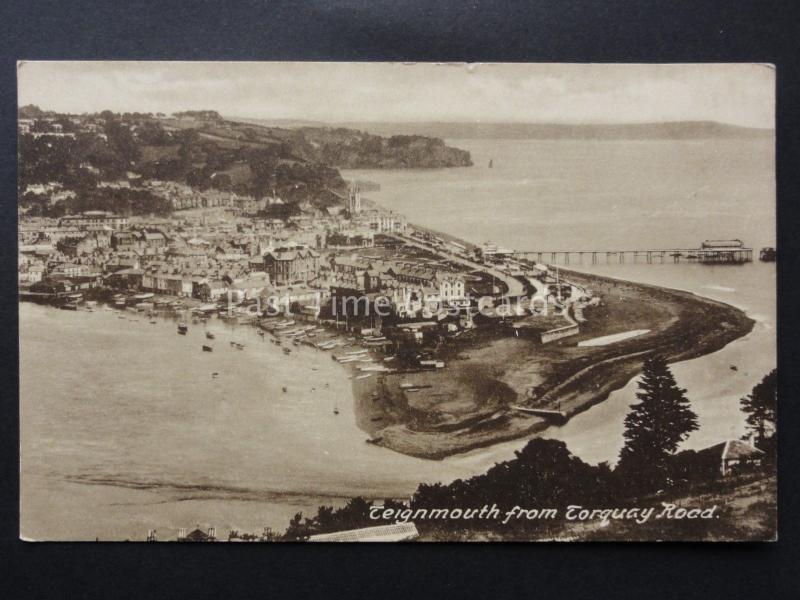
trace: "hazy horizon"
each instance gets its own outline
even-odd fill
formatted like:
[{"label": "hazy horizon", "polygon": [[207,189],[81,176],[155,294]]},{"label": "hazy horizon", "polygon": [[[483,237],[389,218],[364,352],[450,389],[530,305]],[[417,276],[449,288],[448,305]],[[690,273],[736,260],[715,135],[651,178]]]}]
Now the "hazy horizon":
[{"label": "hazy horizon", "polygon": [[482,120],[478,121],[430,119],[410,120],[352,120],[326,121],[314,119],[257,117],[236,115],[222,115],[224,119],[232,120],[267,121],[275,121],[319,123],[325,125],[371,124],[375,125],[384,124],[412,125],[421,124],[462,125],[505,125],[568,126],[628,126],[661,125],[684,123],[713,123],[726,126],[753,129],[774,130],[774,125],[762,127],[743,125],[712,119],[693,119],[654,121],[582,121],[504,121],[498,121]]},{"label": "hazy horizon", "polygon": [[[283,117],[273,117],[221,114],[222,118],[232,121],[243,120],[249,121],[313,123],[325,126],[370,125],[418,125],[432,124],[449,125],[482,125],[493,126],[504,125],[565,126],[576,127],[587,126],[631,126],[662,125],[682,123],[712,123],[727,126],[747,129],[774,130],[774,126],[762,127],[743,125],[712,119],[691,119],[664,121],[581,121],[498,121],[482,120],[478,121],[431,119],[409,120],[386,119],[376,120],[326,120]],[[87,114],[97,114],[109,109],[102,109],[97,111],[71,112],[67,113],[30,103],[17,108],[33,105],[45,112],[76,115]],[[144,111],[134,109],[121,112],[134,113],[144,113],[156,114],[152,111]],[[213,110],[201,108],[197,109],[180,109],[174,112]],[[175,113],[162,113],[170,116]]]},{"label": "hazy horizon", "polygon": [[289,120],[329,123],[453,123],[607,125],[705,121],[762,129],[774,129],[775,68],[764,64],[578,64],[509,63],[453,64],[427,63],[214,62],[24,61],[18,62],[18,105],[34,104],[46,110],[63,113],[126,112],[174,113],[183,110],[214,110],[233,119]]}]

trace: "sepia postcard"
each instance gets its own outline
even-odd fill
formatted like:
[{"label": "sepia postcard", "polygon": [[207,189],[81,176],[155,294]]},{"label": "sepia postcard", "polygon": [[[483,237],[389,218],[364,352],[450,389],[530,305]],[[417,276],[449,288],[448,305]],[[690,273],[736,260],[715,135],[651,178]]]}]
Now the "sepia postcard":
[{"label": "sepia postcard", "polygon": [[18,272],[20,373],[20,538],[29,541],[241,542],[489,541],[772,541],[777,540],[775,67],[767,64],[454,64],[415,63],[22,61],[18,62]]}]

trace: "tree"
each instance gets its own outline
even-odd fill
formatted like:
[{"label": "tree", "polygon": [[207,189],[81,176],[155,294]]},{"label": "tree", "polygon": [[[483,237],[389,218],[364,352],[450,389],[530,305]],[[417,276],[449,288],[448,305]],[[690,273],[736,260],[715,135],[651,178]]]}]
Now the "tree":
[{"label": "tree", "polygon": [[637,394],[638,403],[630,406],[631,410],[625,418],[624,446],[621,451],[617,474],[626,478],[626,484],[645,492],[653,491],[667,483],[668,460],[676,451],[680,443],[686,439],[689,433],[698,428],[696,413],[692,411],[684,389],[679,388],[663,357],[655,356],[646,359]]},{"label": "tree", "polygon": [[775,368],[769,373],[753,389],[750,394],[740,400],[742,411],[746,413],[747,430],[755,436],[755,443],[760,449],[768,445],[775,432],[777,401],[777,370]]}]

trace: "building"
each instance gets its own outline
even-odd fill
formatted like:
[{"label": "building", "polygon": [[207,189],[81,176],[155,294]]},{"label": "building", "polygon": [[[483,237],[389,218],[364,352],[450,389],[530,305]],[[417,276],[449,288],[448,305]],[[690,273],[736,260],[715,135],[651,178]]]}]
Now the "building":
[{"label": "building", "polygon": [[57,243],[57,248],[67,256],[72,257],[77,257],[94,252],[95,250],[108,247],[110,242],[110,237],[104,232],[98,232],[94,233],[87,233],[82,236],[73,238],[64,238]]},{"label": "building", "polygon": [[369,216],[367,223],[370,229],[377,233],[387,233],[405,235],[407,228],[407,222],[404,216],[392,213],[381,213],[377,212]]},{"label": "building", "polygon": [[215,301],[225,296],[228,291],[228,283],[220,279],[210,279],[198,285],[197,296],[207,302]]},{"label": "building", "polygon": [[61,218],[59,222],[59,227],[65,228],[77,228],[82,230],[99,231],[109,227],[112,230],[118,230],[128,228],[128,218],[123,216],[115,215],[114,213],[105,211],[87,211],[77,215],[69,215]]},{"label": "building", "polygon": [[765,458],[765,453],[749,442],[733,439],[715,445],[697,452],[696,460],[699,465],[705,465],[718,471],[723,477],[757,469],[761,467]]},{"label": "building", "polygon": [[49,276],[54,279],[63,278],[70,278],[87,277],[91,275],[91,270],[89,266],[81,264],[69,263],[62,263],[54,266],[50,271]]},{"label": "building", "polygon": [[296,283],[307,283],[317,278],[319,267],[320,257],[317,252],[304,245],[287,245],[267,251],[264,255],[264,270],[273,284],[278,286]]},{"label": "building", "polygon": [[199,527],[187,534],[185,529],[180,529],[178,534],[177,541],[180,542],[213,542],[217,541],[215,528],[209,528],[207,532],[202,531]]},{"label": "building", "polygon": [[36,283],[41,281],[45,272],[45,267],[42,265],[32,264],[34,265],[27,265],[18,272],[18,282],[31,284]]}]

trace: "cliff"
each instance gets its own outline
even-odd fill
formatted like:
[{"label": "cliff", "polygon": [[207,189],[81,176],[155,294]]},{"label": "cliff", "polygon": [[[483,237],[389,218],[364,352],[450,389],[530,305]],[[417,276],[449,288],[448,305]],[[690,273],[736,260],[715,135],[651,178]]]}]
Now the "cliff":
[{"label": "cliff", "polygon": [[396,135],[385,137],[350,128],[315,126],[304,126],[293,128],[260,125],[257,121],[241,123],[228,121],[229,135],[237,135],[241,133],[265,141],[271,140],[289,144],[295,155],[304,159],[340,168],[440,168],[472,166],[470,152],[446,145],[441,138],[418,135]]}]

